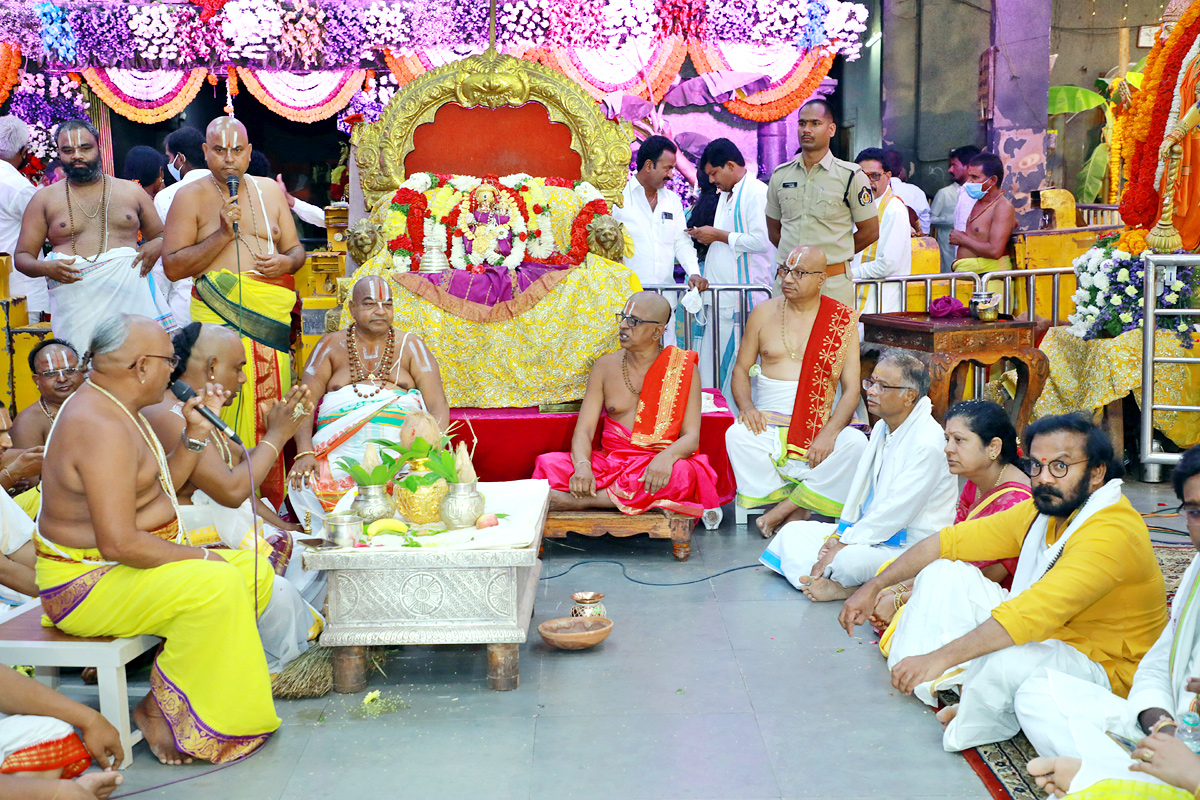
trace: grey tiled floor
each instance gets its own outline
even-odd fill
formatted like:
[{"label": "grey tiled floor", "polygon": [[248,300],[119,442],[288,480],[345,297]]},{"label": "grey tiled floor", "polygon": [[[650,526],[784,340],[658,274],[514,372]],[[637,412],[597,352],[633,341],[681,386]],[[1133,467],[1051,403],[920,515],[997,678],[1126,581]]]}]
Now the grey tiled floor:
[{"label": "grey tiled floor", "polygon": [[[742,570],[686,586],[648,587],[626,581],[615,564],[589,564],[540,585],[533,625],[569,613],[571,591],[600,590],[616,627],[607,642],[589,651],[564,652],[548,649],[532,627],[530,641],[521,647],[521,686],[513,693],[488,691],[483,646],[408,647],[391,650],[384,675],[374,674],[370,687],[409,706],[374,718],[356,713],[361,695],[276,703],[283,725],[261,751],[243,763],[206,775],[212,766],[164,768],[139,744],[121,793],[136,791],[195,774],[192,780],[140,794],[140,798],[346,798],[477,798],[657,800],[759,798],[987,798],[987,792],[961,756],[942,751],[938,722],[920,702],[895,694],[870,630],[851,640],[836,625],[837,604],[813,605],[766,568]],[[756,561],[764,543],[757,533],[734,527],[730,517],[719,531],[695,533],[691,561],[676,563],[665,541],[568,538],[547,543],[543,575],[555,575],[578,561],[619,559],[637,579],[661,582],[692,580]],[[1137,485],[1128,492],[1139,510],[1150,511],[1170,497],[1167,487]],[[130,687],[135,700],[146,690],[140,681]]]}]

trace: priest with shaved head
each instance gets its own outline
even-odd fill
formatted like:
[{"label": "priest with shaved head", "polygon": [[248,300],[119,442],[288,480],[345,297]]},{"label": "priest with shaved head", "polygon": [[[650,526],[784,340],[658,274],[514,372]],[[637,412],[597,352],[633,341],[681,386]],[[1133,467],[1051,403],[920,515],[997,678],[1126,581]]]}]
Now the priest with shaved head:
[{"label": "priest with shaved head", "polygon": [[[700,438],[701,398],[697,353],[672,346],[663,347],[660,342],[671,315],[669,304],[656,292],[639,292],[631,297],[622,312],[617,313],[619,351],[598,358],[592,367],[569,453],[548,453],[537,458],[534,477],[550,480],[552,510],[610,508],[633,516],[657,508],[699,518],[704,510],[719,507],[715,473],[705,456],[696,454]],[[603,414],[604,421],[600,451],[592,447]]]},{"label": "priest with shaved head", "polygon": [[[246,175],[252,149],[244,125],[232,117],[219,117],[208,125],[203,149],[210,175],[180,188],[167,215],[162,257],[165,274],[171,280],[194,279],[191,315],[194,321],[223,325],[239,332],[246,350],[246,381],[235,402],[221,413],[247,446],[253,446],[266,434],[266,419],[262,411],[264,400],[280,400],[292,385],[290,358],[293,309],[297,301],[292,275],[304,265],[305,258],[285,196],[273,180]],[[283,461],[280,457],[263,484],[263,493],[278,503],[283,493]]]}]

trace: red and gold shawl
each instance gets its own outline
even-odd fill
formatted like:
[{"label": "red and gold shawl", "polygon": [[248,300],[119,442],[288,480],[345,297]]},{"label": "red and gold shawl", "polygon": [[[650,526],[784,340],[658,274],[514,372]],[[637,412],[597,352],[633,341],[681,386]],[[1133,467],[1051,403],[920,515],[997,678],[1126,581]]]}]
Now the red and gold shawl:
[{"label": "red and gold shawl", "polygon": [[665,449],[678,438],[686,412],[691,385],[698,362],[698,353],[668,345],[659,355],[646,373],[633,427],[631,440],[634,445],[648,449],[659,450]]},{"label": "red and gold shawl", "polygon": [[804,459],[813,440],[829,418],[850,339],[846,334],[857,322],[858,314],[849,307],[827,296],[822,296],[819,310],[807,343],[787,437],[787,457],[794,459]]}]

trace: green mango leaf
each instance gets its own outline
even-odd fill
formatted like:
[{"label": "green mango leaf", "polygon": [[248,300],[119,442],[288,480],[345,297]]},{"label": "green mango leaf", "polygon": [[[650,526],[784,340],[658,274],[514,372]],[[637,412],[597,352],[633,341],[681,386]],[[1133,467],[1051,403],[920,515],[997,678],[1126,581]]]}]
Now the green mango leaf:
[{"label": "green mango leaf", "polygon": [[1103,96],[1096,92],[1076,86],[1068,85],[1064,86],[1052,86],[1049,90],[1049,114],[1076,114],[1103,105],[1107,102]]},{"label": "green mango leaf", "polygon": [[1093,151],[1088,160],[1077,175],[1077,183],[1076,194],[1077,202],[1084,203],[1094,203],[1102,190],[1109,166],[1109,149],[1107,144],[1101,142]]},{"label": "green mango leaf", "polygon": [[458,483],[458,477],[453,452],[447,449],[435,449],[428,455],[428,464],[430,472],[452,483]]}]

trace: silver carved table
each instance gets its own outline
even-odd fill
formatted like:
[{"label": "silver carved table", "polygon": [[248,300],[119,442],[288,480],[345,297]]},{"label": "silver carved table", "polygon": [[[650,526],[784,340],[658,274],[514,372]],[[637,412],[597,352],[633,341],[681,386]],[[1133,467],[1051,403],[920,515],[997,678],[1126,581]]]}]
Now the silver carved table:
[{"label": "silver carved table", "polygon": [[[333,690],[344,693],[362,692],[366,685],[366,647],[376,645],[447,644],[487,644],[489,687],[500,692],[518,688],[518,645],[526,641],[542,564],[538,557],[548,506],[548,485],[538,508],[521,507],[522,525],[531,525],[532,544],[514,549],[464,549],[420,548],[307,550],[304,555],[305,570],[324,570],[328,577],[327,623],[319,639],[320,646],[335,648]],[[502,484],[484,484],[489,510],[507,511]]]}]

